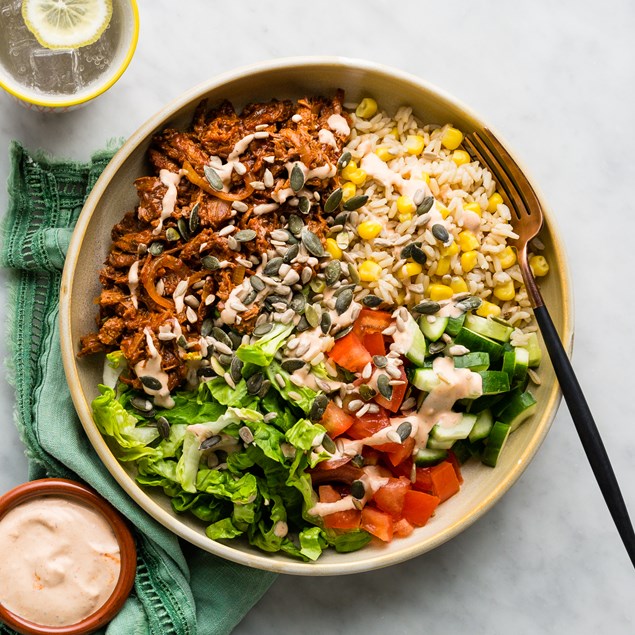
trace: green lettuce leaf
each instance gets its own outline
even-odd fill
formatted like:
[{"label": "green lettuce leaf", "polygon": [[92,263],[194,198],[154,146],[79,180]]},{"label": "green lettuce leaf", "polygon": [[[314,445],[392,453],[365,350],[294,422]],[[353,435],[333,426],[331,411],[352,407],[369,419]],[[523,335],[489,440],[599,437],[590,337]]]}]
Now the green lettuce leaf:
[{"label": "green lettuce leaf", "polygon": [[209,525],[206,529],[206,534],[211,540],[231,539],[241,535],[243,531],[235,526],[230,518],[226,518]]},{"label": "green lettuce leaf", "polygon": [[236,354],[244,363],[251,363],[260,366],[268,366],[272,361],[277,351],[281,347],[291,334],[294,328],[294,324],[284,325],[276,322],[271,330],[254,344],[242,345],[237,349]]},{"label": "green lettuce leaf", "polygon": [[128,367],[127,362],[123,353],[120,349],[107,354],[106,357],[103,372],[103,384],[114,389],[120,376]]},{"label": "green lettuce leaf", "polygon": [[288,442],[298,449],[305,451],[310,451],[316,445],[320,444],[323,436],[326,434],[326,430],[321,424],[314,424],[305,419],[299,419],[295,425],[286,432],[285,437]]},{"label": "green lettuce leaf", "polygon": [[367,545],[371,540],[371,535],[365,531],[361,530],[331,535],[327,534],[327,539],[330,545],[334,547],[337,552],[342,553],[346,553],[356,551]]},{"label": "green lettuce leaf", "polygon": [[248,393],[245,380],[242,380],[237,384],[235,389],[229,386],[222,377],[218,377],[201,384],[207,389],[217,402],[225,406],[240,407],[250,407],[255,402],[255,398]]},{"label": "green lettuce leaf", "polygon": [[[299,408],[306,414],[310,412],[314,399],[318,393],[306,386],[297,386],[290,381],[290,374],[283,370],[280,364],[274,361],[267,367],[265,372],[272,385],[284,400]],[[281,377],[284,383],[284,387],[281,387],[278,382],[277,377]],[[295,393],[294,398],[289,395],[290,391]],[[299,400],[296,395],[300,396]]]},{"label": "green lettuce leaf", "polygon": [[321,554],[323,549],[328,545],[327,541],[323,538],[323,530],[318,527],[312,527],[303,530],[299,533],[300,549],[300,553],[310,560],[314,561],[318,559]]}]

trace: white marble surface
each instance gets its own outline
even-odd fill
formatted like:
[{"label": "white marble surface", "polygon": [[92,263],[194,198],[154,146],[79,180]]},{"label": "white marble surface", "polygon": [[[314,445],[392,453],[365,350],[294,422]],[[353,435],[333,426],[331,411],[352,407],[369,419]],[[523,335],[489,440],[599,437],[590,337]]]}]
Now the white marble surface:
[{"label": "white marble surface", "polygon": [[[635,49],[631,40],[635,25],[635,5],[629,0],[610,0],[601,6],[590,0],[516,2],[456,0],[452,2],[324,0],[316,7],[291,0],[266,3],[256,0],[222,4],[206,1],[142,0],[140,45],[128,71],[110,92],[84,109],[65,115],[47,116],[25,111],[0,94],[0,180],[8,177],[7,147],[10,139],[82,160],[112,136],[126,136],[167,101],[196,83],[236,66],[274,57],[305,54],[338,54],[375,60],[417,74],[455,94],[501,130],[535,177],[556,215],[569,253],[575,291],[576,321],[575,365],[631,510],[635,516],[635,427],[632,409],[633,379],[629,368],[635,357],[633,272],[635,268],[635,220],[632,186],[635,181]],[[541,451],[514,488],[485,518],[448,544],[413,561],[381,571],[342,578],[281,578],[234,632],[241,635],[280,633],[516,633],[632,633],[635,629],[635,575],[606,510],[564,405]],[[11,421],[12,391],[2,380],[0,398],[4,413],[0,449],[0,492],[26,480],[26,465]],[[6,191],[0,190],[0,209],[5,209]],[[0,319],[5,311],[4,294],[0,302]]]}]

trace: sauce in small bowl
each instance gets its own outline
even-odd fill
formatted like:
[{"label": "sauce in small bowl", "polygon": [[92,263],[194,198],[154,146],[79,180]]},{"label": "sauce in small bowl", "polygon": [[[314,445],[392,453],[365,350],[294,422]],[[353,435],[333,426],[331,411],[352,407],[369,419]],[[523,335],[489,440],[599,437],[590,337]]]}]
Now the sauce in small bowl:
[{"label": "sauce in small bowl", "polygon": [[0,619],[18,632],[29,634],[67,635],[91,633],[109,622],[122,607],[133,585],[136,566],[136,551],[133,538],[123,519],[107,502],[90,489],[78,483],[64,479],[42,479],[21,485],[0,497]]}]

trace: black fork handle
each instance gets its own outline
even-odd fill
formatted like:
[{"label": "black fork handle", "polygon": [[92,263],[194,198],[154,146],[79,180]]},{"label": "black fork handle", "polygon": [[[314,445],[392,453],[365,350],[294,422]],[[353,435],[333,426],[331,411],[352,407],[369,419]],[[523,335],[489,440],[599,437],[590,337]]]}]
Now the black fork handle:
[{"label": "black fork handle", "polygon": [[543,305],[533,309],[537,321],[564,397],[586,454],[606,503],[631,561],[635,567],[635,533],[615,475],[600,435],[568,357],[565,351],[547,308]]}]

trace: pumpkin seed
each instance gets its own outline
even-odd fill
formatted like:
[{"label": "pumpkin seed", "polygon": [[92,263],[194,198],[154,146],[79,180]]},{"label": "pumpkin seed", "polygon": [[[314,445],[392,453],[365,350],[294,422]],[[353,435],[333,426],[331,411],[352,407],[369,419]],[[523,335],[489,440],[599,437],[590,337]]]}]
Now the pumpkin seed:
[{"label": "pumpkin seed", "polygon": [[248,242],[256,238],[256,231],[250,229],[246,229],[238,232],[234,235],[235,240],[240,243]]},{"label": "pumpkin seed", "polygon": [[356,454],[351,460],[351,464],[355,466],[356,467],[360,468],[364,466],[364,458],[361,454]]},{"label": "pumpkin seed", "polygon": [[218,360],[221,364],[224,367],[229,367],[232,361],[232,355],[231,355],[223,353],[218,355]]},{"label": "pumpkin seed", "polygon": [[246,383],[248,393],[252,395],[258,394],[262,386],[264,381],[264,377],[261,372],[257,372],[249,378]]},{"label": "pumpkin seed", "polygon": [[305,362],[299,359],[288,359],[282,362],[281,366],[286,372],[291,374],[305,366]]},{"label": "pumpkin seed", "polygon": [[434,203],[434,196],[426,196],[419,205],[416,210],[416,215],[422,215],[428,212],[431,208]]},{"label": "pumpkin seed", "polygon": [[440,352],[446,348],[446,344],[444,341],[440,340],[435,342],[430,343],[429,347],[428,349],[430,354],[435,354]]},{"label": "pumpkin seed", "polygon": [[378,368],[385,368],[387,364],[387,357],[382,355],[376,355],[374,356],[373,357],[373,361],[374,365]]},{"label": "pumpkin seed", "polygon": [[220,192],[223,188],[223,182],[220,176],[215,169],[210,166],[204,166],[204,172],[205,176],[208,182],[213,189]]},{"label": "pumpkin seed", "polygon": [[403,421],[398,427],[396,431],[400,438],[402,443],[406,441],[410,437],[412,430],[412,424],[408,421]]},{"label": "pumpkin seed", "polygon": [[341,170],[345,168],[349,163],[352,157],[351,153],[347,151],[345,151],[340,157],[338,160],[337,164],[337,168]]},{"label": "pumpkin seed", "polygon": [[342,188],[338,188],[332,192],[327,199],[324,205],[324,213],[329,214],[336,210],[341,202],[343,194]]},{"label": "pumpkin seed", "polygon": [[412,257],[412,252],[413,248],[417,247],[421,247],[422,243],[419,241],[406,245],[401,251],[400,254],[400,258],[407,259]]},{"label": "pumpkin seed", "polygon": [[252,275],[249,279],[250,284],[253,290],[257,292],[264,290],[265,286],[265,284],[260,277],[256,275]]},{"label": "pumpkin seed", "polygon": [[332,323],[332,319],[329,313],[324,312],[321,317],[320,324],[321,330],[325,335],[329,333]]},{"label": "pumpkin seed", "polygon": [[296,243],[290,246],[283,257],[283,264],[291,264],[295,260],[299,253],[299,244]]},{"label": "pumpkin seed", "polygon": [[339,280],[341,273],[341,263],[337,260],[332,260],[327,266],[325,270],[325,281],[328,286],[332,286]]},{"label": "pumpkin seed", "polygon": [[288,223],[288,227],[291,233],[295,236],[299,236],[304,226],[304,223],[301,218],[296,215],[290,215]]},{"label": "pumpkin seed", "polygon": [[390,401],[392,398],[393,389],[389,382],[390,382],[389,376],[385,374],[380,374],[377,380],[377,387],[381,395],[386,399]]},{"label": "pumpkin seed", "polygon": [[212,330],[212,336],[219,342],[225,345],[231,349],[232,347],[232,341],[229,337],[225,331],[218,327],[214,327]]},{"label": "pumpkin seed", "polygon": [[364,483],[360,480],[356,480],[351,484],[350,493],[352,497],[359,500],[363,499],[366,493]]},{"label": "pumpkin seed", "polygon": [[309,212],[311,208],[311,202],[308,197],[300,197],[298,205],[298,209],[302,214],[307,215]]},{"label": "pumpkin seed", "polygon": [[225,368],[221,365],[219,361],[216,357],[212,356],[210,358],[210,364],[213,369],[218,376],[220,377],[224,376],[225,372]]},{"label": "pumpkin seed", "polygon": [[275,257],[268,261],[264,268],[264,274],[268,276],[274,276],[278,274],[280,268],[283,263],[283,259],[280,257]]},{"label": "pumpkin seed", "polygon": [[416,245],[412,247],[411,253],[411,257],[417,264],[426,265],[427,257],[424,251],[420,247]]},{"label": "pumpkin seed", "polygon": [[330,436],[325,434],[322,441],[322,445],[325,451],[331,454],[335,454],[337,452],[337,448]]},{"label": "pumpkin seed", "polygon": [[335,305],[336,312],[340,315],[344,314],[347,311],[351,304],[353,299],[353,293],[351,289],[345,289],[337,298]]},{"label": "pumpkin seed", "polygon": [[151,412],[153,405],[149,400],[142,397],[134,397],[130,400],[130,404],[134,407],[133,408],[143,413]]},{"label": "pumpkin seed", "polygon": [[244,364],[236,355],[233,355],[231,359],[230,366],[230,375],[236,384],[242,380],[242,371]]},{"label": "pumpkin seed", "polygon": [[184,240],[188,240],[190,237],[189,226],[184,218],[178,218],[177,224],[179,232],[184,239]]},{"label": "pumpkin seed", "polygon": [[362,303],[366,306],[372,308],[378,307],[382,304],[383,300],[379,297],[373,294],[369,294],[363,298]]},{"label": "pumpkin seed", "polygon": [[198,230],[200,226],[199,203],[197,202],[193,207],[190,212],[189,223],[189,229],[192,234],[195,234]]},{"label": "pumpkin seed", "polygon": [[209,437],[202,442],[199,447],[199,450],[203,451],[211,448],[218,444],[222,438],[220,435],[216,434]]},{"label": "pumpkin seed", "polygon": [[345,225],[347,222],[349,218],[349,213],[345,211],[342,211],[335,217],[334,221],[336,225]]},{"label": "pumpkin seed", "polygon": [[159,380],[154,377],[150,376],[141,376],[139,378],[142,384],[146,387],[151,390],[161,390],[163,384]]},{"label": "pumpkin seed", "polygon": [[295,163],[292,169],[290,177],[290,185],[292,190],[297,193],[303,188],[305,182],[305,178],[304,173],[299,164]]},{"label": "pumpkin seed", "polygon": [[444,243],[448,241],[450,237],[448,232],[445,226],[439,223],[435,223],[437,224],[432,225],[431,231],[435,238]]},{"label": "pumpkin seed", "polygon": [[242,303],[246,306],[247,306],[254,302],[257,296],[257,292],[255,290],[251,290],[245,297],[242,301]]},{"label": "pumpkin seed", "polygon": [[415,306],[412,310],[413,312],[425,315],[431,315],[437,313],[441,308],[438,302],[426,300]]},{"label": "pumpkin seed", "polygon": [[325,281],[319,278],[314,278],[310,280],[309,285],[312,291],[316,294],[323,293],[326,287]]},{"label": "pumpkin seed", "polygon": [[264,398],[269,390],[271,386],[271,382],[268,380],[264,380],[262,383],[260,390],[258,391],[258,395],[260,398]]},{"label": "pumpkin seed", "polygon": [[177,345],[182,348],[186,348],[187,346],[187,342],[186,338],[182,335],[177,339]]},{"label": "pumpkin seed", "polygon": [[157,430],[162,439],[168,439],[170,435],[170,426],[168,421],[164,416],[159,416],[156,421]]},{"label": "pumpkin seed", "polygon": [[361,384],[358,390],[360,395],[364,401],[368,401],[374,398],[377,393],[372,387],[366,384]]},{"label": "pumpkin seed", "polygon": [[359,196],[355,196],[349,199],[345,202],[343,206],[344,210],[351,211],[356,210],[360,208],[367,203],[369,197],[365,195],[361,195]]},{"label": "pumpkin seed", "polygon": [[327,407],[329,403],[329,399],[325,394],[320,394],[315,397],[309,413],[309,419],[313,422],[319,422],[322,418]]},{"label": "pumpkin seed", "polygon": [[293,296],[289,304],[289,306],[294,312],[298,314],[302,314],[305,310],[306,304],[306,300],[305,296],[301,293],[297,293],[293,295]]},{"label": "pumpkin seed", "polygon": [[474,296],[469,296],[456,303],[456,307],[465,312],[477,309],[481,306],[482,302],[481,298]]},{"label": "pumpkin seed", "polygon": [[353,325],[352,324],[337,332],[334,336],[334,340],[337,340],[342,338],[349,334],[353,329]]},{"label": "pumpkin seed", "polygon": [[261,337],[265,335],[270,332],[273,327],[273,323],[263,323],[255,328],[253,331],[253,335],[257,337]]},{"label": "pumpkin seed", "polygon": [[164,248],[163,244],[159,242],[154,242],[149,246],[148,251],[151,255],[156,256],[160,255],[163,252]]},{"label": "pumpkin seed", "polygon": [[206,337],[210,335],[212,331],[213,327],[213,322],[212,318],[207,318],[202,322],[201,329],[201,336]]},{"label": "pumpkin seed", "polygon": [[197,376],[200,377],[212,377],[217,376],[215,372],[212,368],[208,367],[202,367],[198,369],[197,370]]},{"label": "pumpkin seed", "polygon": [[180,236],[179,232],[174,228],[171,227],[166,230],[166,239],[171,242],[174,242],[179,240]]},{"label": "pumpkin seed", "polygon": [[319,303],[314,304],[306,306],[304,316],[309,324],[312,328],[316,328],[320,323],[322,315],[321,307]]},{"label": "pumpkin seed", "polygon": [[340,249],[345,250],[349,247],[350,243],[350,236],[349,232],[342,231],[336,235],[336,242]]},{"label": "pumpkin seed", "polygon": [[308,252],[317,257],[323,257],[325,254],[322,244],[318,236],[306,227],[304,227],[301,232],[301,240]]},{"label": "pumpkin seed", "polygon": [[204,268],[212,271],[220,269],[220,261],[216,257],[208,255],[202,258],[202,264]]},{"label": "pumpkin seed", "polygon": [[234,331],[229,331],[228,336],[232,342],[232,349],[236,349],[241,345],[242,341],[242,336]]},{"label": "pumpkin seed", "polygon": [[306,320],[306,315],[303,315],[300,320],[296,326],[296,332],[301,333],[310,329],[311,327],[307,319]]},{"label": "pumpkin seed", "polygon": [[355,283],[355,285],[359,284],[361,279],[360,278],[359,274],[356,268],[352,263],[348,263],[348,275],[351,280]]}]

